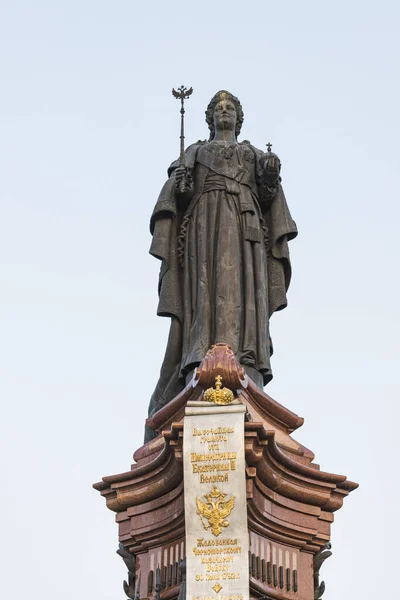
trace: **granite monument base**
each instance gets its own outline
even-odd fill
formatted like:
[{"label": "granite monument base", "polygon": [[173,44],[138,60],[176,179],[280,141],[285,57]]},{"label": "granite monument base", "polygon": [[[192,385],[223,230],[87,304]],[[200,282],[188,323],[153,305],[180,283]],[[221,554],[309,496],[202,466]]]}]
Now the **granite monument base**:
[{"label": "granite monument base", "polygon": [[[115,512],[119,529],[120,553],[128,568],[128,580],[123,584],[128,598],[163,600],[178,598],[192,600],[242,600],[261,598],[292,600],[317,600],[322,594],[325,586],[319,582],[319,569],[329,554],[330,530],[335,511],[342,507],[343,499],[358,486],[343,476],[324,472],[314,462],[314,454],[294,439],[291,434],[303,424],[302,419],[264,393],[248,376],[235,358],[229,346],[219,343],[212,347],[182,393],[147,421],[147,425],[158,432],[158,436],[137,450],[134,455],[135,464],[125,473],[105,477],[93,487],[106,499],[107,508]],[[218,398],[225,404],[219,405],[213,399]]]}]

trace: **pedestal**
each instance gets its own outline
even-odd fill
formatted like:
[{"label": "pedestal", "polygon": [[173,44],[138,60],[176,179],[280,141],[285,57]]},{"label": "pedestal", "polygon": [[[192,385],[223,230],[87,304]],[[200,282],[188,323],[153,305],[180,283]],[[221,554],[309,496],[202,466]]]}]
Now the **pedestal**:
[{"label": "pedestal", "polygon": [[[104,478],[94,486],[106,500],[107,507],[115,512],[119,528],[120,552],[128,567],[129,576],[124,588],[129,598],[175,599],[180,594],[182,600],[186,597],[185,568],[184,558],[193,550],[194,538],[189,536],[190,545],[186,546],[185,525],[184,462],[184,444],[185,410],[205,408],[204,399],[222,378],[222,386],[233,394],[233,403],[243,407],[244,427],[240,434],[243,438],[248,541],[248,559],[243,562],[248,570],[246,584],[250,598],[269,598],[291,600],[315,600],[324,592],[319,580],[319,570],[324,559],[331,554],[328,550],[333,513],[341,507],[344,497],[358,486],[343,476],[324,472],[314,462],[314,454],[294,439],[291,434],[302,425],[303,419],[281,405],[256,386],[237,362],[229,346],[219,344],[212,347],[184,391],[146,422],[159,436],[137,450],[134,455],[135,463],[128,472]],[[196,596],[191,582],[189,600],[241,600],[246,598],[236,585],[238,580],[221,579],[224,571],[214,571],[222,576],[215,581],[216,589],[209,594],[199,585]],[[194,522],[200,516],[192,512],[190,518]],[[222,414],[215,425],[223,426]],[[208,484],[206,493],[210,493],[213,486]],[[206,460],[204,464],[217,464]],[[196,499],[193,494],[191,507]]]}]

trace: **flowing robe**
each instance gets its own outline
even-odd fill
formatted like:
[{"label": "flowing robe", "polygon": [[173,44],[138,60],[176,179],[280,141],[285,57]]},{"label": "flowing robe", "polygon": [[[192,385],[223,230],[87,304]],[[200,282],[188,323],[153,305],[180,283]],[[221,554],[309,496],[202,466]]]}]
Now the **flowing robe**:
[{"label": "flowing robe", "polygon": [[[153,414],[183,389],[185,376],[200,363],[213,343],[222,342],[230,345],[241,364],[254,369],[261,375],[264,386],[272,378],[270,359],[272,348],[269,332],[269,316],[287,305],[286,296],[291,274],[288,243],[297,233],[296,226],[290,215],[279,181],[272,188],[263,183],[263,175],[259,162],[262,153],[247,142],[227,145],[211,142],[194,144],[186,150],[186,165],[192,173],[194,188],[190,198],[181,197],[176,193],[173,172],[179,163],[172,163],[169,172],[170,178],[163,187],[151,219],[150,227],[153,238],[150,253],[162,261],[160,273],[158,315],[171,317],[171,327],[165,356],[160,374],[160,378],[150,402],[149,415]],[[150,439],[153,435],[147,430],[145,439]]]}]

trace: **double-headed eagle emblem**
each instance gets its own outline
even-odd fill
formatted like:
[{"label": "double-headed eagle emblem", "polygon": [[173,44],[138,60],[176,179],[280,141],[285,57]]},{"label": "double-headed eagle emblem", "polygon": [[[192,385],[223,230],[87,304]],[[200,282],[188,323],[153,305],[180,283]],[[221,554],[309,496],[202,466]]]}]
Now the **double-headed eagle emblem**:
[{"label": "double-headed eagle emblem", "polygon": [[199,515],[205,529],[207,530],[211,528],[211,532],[216,536],[220,535],[224,528],[229,527],[229,521],[226,519],[230,514],[234,506],[234,495],[229,500],[225,501],[226,493],[220,492],[215,485],[210,493],[204,495],[207,501],[208,502],[203,502],[198,498],[196,498],[197,509],[197,514]]}]

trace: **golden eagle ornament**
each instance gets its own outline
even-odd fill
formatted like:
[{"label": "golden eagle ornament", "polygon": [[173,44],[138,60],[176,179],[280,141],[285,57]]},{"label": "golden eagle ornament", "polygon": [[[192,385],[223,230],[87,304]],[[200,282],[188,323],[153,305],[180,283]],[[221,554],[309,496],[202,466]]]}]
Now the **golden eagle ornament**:
[{"label": "golden eagle ornament", "polygon": [[220,492],[216,486],[214,486],[211,492],[203,497],[208,501],[204,502],[197,498],[196,497],[197,513],[199,515],[204,527],[206,530],[210,529],[214,536],[219,536],[223,529],[229,526],[229,521],[226,519],[230,514],[234,506],[234,495],[229,500],[225,501],[226,493]]}]

